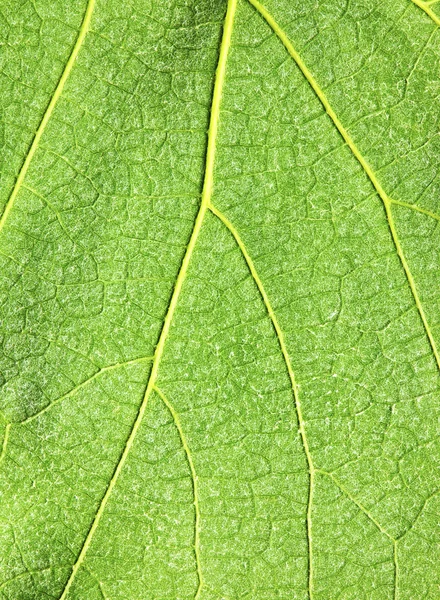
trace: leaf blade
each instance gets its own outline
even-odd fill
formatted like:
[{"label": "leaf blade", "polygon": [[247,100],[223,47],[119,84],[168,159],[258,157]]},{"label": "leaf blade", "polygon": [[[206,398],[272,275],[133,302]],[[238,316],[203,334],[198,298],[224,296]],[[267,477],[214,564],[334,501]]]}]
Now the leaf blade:
[{"label": "leaf blade", "polygon": [[[406,106],[420,86],[433,86],[425,68],[438,35],[421,11],[407,2],[381,3],[377,14],[360,5],[344,8],[337,2],[296,6],[294,24],[287,22],[294,9],[280,0],[271,3],[281,43],[248,2],[230,2],[226,20],[228,56],[220,49],[222,95],[215,86],[206,164],[204,138],[224,4],[212,22],[207,1],[194,11],[167,5],[129,8],[137,18],[130,21],[114,6],[97,6],[96,18],[50,123],[0,239],[6,280],[8,333],[3,363],[8,380],[1,397],[5,415],[2,490],[24,497],[11,513],[7,501],[2,519],[18,521],[4,531],[13,558],[2,585],[8,595],[50,593],[54,597],[201,597],[394,598],[435,597],[434,541],[413,548],[434,531],[436,432],[438,385],[436,297],[428,292],[436,262],[431,175],[416,176],[418,166],[435,147],[430,113],[410,153],[400,147],[406,133],[392,122],[383,147],[374,151],[360,134],[367,129],[377,141],[376,124],[397,112],[409,123],[416,122]],[[339,93],[356,82],[358,65],[364,81],[380,78],[380,112],[370,115],[372,94]],[[380,41],[386,35],[415,34],[394,71],[387,64],[390,41]],[[327,25],[304,45],[310,15]],[[355,22],[371,45],[361,37],[344,46],[344,35]],[[297,39],[305,58],[285,57],[291,39]],[[409,184],[400,176],[393,192],[391,174],[411,165]],[[393,106],[403,72],[407,81],[402,101]],[[72,520],[71,506],[80,506],[79,528]],[[24,303],[13,286],[23,277]],[[382,11],[393,18],[391,26],[376,17]],[[334,66],[334,82],[328,86],[330,61]],[[153,365],[136,357],[154,354]],[[38,489],[29,488],[28,468]],[[326,53],[315,51],[327,39]],[[67,578],[66,563],[75,565]]]}]

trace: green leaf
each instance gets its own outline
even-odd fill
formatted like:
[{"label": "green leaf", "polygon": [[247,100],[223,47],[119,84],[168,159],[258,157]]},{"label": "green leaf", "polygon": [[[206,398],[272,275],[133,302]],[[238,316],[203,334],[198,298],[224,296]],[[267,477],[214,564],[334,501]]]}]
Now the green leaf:
[{"label": "green leaf", "polygon": [[438,159],[440,151],[440,4],[435,0],[149,0],[34,0],[8,0],[0,10],[1,217],[0,221],[1,305],[0,402],[3,447],[0,458],[0,600],[236,600],[388,600],[440,599],[439,563],[440,221]]}]

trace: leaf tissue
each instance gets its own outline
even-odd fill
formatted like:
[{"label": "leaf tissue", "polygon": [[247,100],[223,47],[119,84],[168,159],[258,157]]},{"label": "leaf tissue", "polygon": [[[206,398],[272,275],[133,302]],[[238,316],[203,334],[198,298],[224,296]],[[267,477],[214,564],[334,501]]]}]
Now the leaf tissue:
[{"label": "leaf tissue", "polygon": [[440,1],[432,0],[2,0],[0,16],[0,600],[440,600],[439,497],[440,301]]}]

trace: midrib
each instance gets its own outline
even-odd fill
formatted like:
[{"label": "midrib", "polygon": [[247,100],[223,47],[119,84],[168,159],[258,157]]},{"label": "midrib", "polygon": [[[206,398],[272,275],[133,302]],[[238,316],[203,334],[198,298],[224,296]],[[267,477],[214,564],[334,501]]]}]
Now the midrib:
[{"label": "midrib", "polygon": [[440,26],[440,19],[434,12],[430,7],[433,2],[429,2],[421,0],[412,0],[412,2],[424,11],[432,20],[437,26]]},{"label": "midrib", "polygon": [[162,356],[182,288],[203,222],[210,203],[213,187],[213,176],[221,98],[225,76],[227,59],[231,42],[232,32],[237,0],[228,0],[227,10],[223,28],[223,32],[215,78],[211,109],[205,165],[205,172],[200,206],[189,241],[177,278],[156,348],[151,370],[143,400],[121,456],[94,518],[90,528],[60,599],[65,600],[72,584],[89,548],[106,506],[129,454],[142,421],[151,394],[154,389]]}]

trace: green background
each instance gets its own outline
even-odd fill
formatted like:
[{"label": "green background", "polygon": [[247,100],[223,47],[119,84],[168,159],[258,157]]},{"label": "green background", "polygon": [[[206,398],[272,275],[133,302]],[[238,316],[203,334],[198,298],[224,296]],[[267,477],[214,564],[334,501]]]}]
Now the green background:
[{"label": "green background", "polygon": [[[273,22],[246,0],[228,3],[220,0],[89,0],[2,0],[0,6],[0,205],[4,210],[0,223],[0,410],[4,441],[0,461],[0,599],[5,600],[190,600],[274,599],[347,600],[439,600],[439,457],[440,231],[439,227],[440,5],[400,0],[268,0],[264,6]],[[300,58],[300,65],[278,34],[282,33]],[[213,94],[222,102],[211,110]],[[199,206],[207,208],[197,225]]]}]

